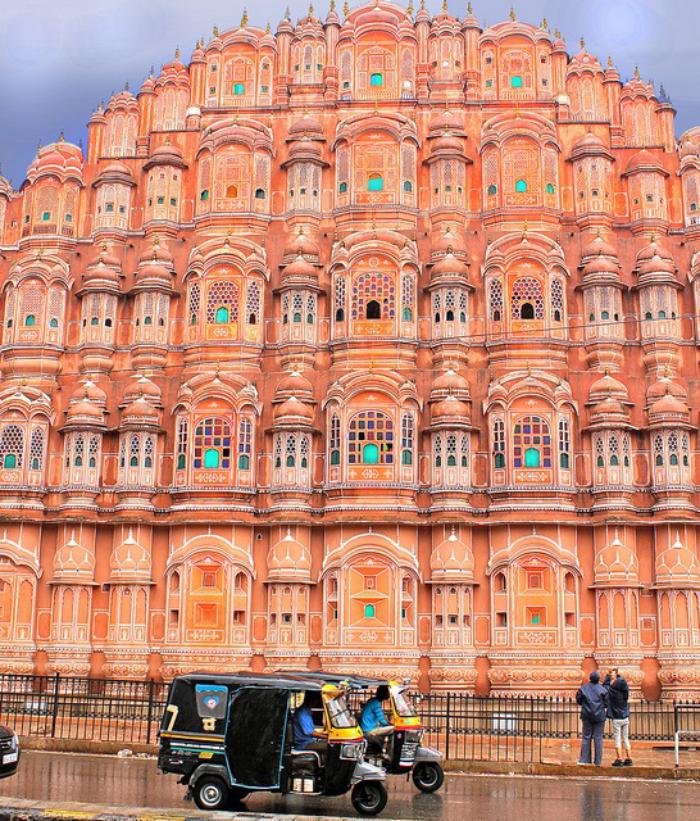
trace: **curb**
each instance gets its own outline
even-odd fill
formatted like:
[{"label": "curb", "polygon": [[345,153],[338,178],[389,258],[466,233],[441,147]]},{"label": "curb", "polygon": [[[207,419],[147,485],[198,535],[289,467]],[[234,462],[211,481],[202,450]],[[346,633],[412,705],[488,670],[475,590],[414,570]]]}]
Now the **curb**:
[{"label": "curb", "polygon": [[620,778],[641,780],[700,781],[700,768],[636,767],[615,768],[611,766],[595,767],[591,765],[583,766],[567,764],[550,763],[483,762],[451,760],[442,763],[446,772],[456,773],[458,772],[485,775],[518,775],[560,777],[593,779],[598,778]]},{"label": "curb", "polygon": [[186,811],[174,809],[149,809],[124,807],[114,808],[105,805],[57,803],[49,803],[9,798],[13,805],[0,808],[0,821],[200,821],[205,818],[209,821],[230,821],[235,818],[244,821],[357,821],[356,817],[322,816],[224,811],[220,812]]}]

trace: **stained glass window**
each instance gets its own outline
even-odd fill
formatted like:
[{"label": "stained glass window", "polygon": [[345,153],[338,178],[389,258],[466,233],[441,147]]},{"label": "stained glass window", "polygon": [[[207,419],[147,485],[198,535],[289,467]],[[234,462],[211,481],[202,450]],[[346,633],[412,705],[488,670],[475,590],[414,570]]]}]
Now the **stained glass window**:
[{"label": "stained glass window", "polygon": [[493,438],[494,460],[494,467],[498,469],[505,468],[505,426],[503,420],[498,419],[494,421]]},{"label": "stained glass window", "polygon": [[250,461],[252,449],[252,425],[249,419],[241,419],[239,424],[238,459],[238,468],[242,470],[250,470]]},{"label": "stained glass window", "polygon": [[188,420],[182,416],[178,421],[177,436],[177,469],[182,471],[186,466],[188,431]]},{"label": "stained glass window", "polygon": [[390,417],[379,411],[365,411],[356,415],[350,422],[348,433],[348,464],[393,464],[394,460],[393,450],[394,442],[393,422]]},{"label": "stained glass window", "polygon": [[245,91],[245,88],[243,83],[234,83],[233,88],[233,93],[238,96],[243,95]]},{"label": "stained glass window", "polygon": [[413,416],[409,413],[403,415],[402,419],[401,442],[401,461],[403,465],[411,465],[413,462],[414,424]]},{"label": "stained glass window", "polygon": [[227,420],[215,417],[200,420],[195,429],[193,461],[194,469],[211,468],[228,470],[231,465],[231,455],[232,445],[230,425]]},{"label": "stained glass window", "polygon": [[331,465],[336,465],[340,464],[340,421],[338,416],[335,413],[331,418],[330,438],[331,458]]},{"label": "stained glass window", "polygon": [[543,418],[536,416],[528,416],[520,419],[516,422],[513,432],[513,462],[515,469],[524,467],[531,468],[551,468],[551,438],[548,423]]},{"label": "stained glass window", "polygon": [[569,469],[570,465],[570,431],[568,419],[560,419],[558,427],[559,439],[560,467],[563,469]]}]

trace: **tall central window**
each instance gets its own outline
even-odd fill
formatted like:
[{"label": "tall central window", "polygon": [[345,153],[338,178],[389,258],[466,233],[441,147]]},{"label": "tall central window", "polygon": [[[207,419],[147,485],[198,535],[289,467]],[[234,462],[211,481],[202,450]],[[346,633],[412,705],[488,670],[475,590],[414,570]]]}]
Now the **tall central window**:
[{"label": "tall central window", "polygon": [[395,308],[396,290],[393,278],[387,274],[376,272],[368,272],[360,275],[353,281],[353,299],[352,316],[353,320],[394,319],[395,315]]},{"label": "tall central window", "polygon": [[544,298],[541,283],[537,278],[525,276],[515,281],[512,288],[511,302],[512,320],[530,320],[535,319],[544,320]]},{"label": "tall central window", "polygon": [[238,320],[239,296],[237,284],[230,281],[215,281],[209,286],[207,308],[207,324],[229,324]]},{"label": "tall central window", "polygon": [[527,416],[518,420],[514,426],[513,441],[513,459],[515,468],[551,468],[552,464],[551,457],[552,450],[551,445],[551,437],[548,423],[543,418],[536,416]]},{"label": "tall central window", "polygon": [[387,415],[379,411],[365,411],[356,415],[350,422],[348,434],[348,458],[349,464],[359,465],[364,464],[368,465],[379,464],[389,465],[394,464],[394,432],[392,419]]},{"label": "tall central window", "polygon": [[379,192],[383,191],[383,177],[379,174],[374,173],[370,175],[368,179],[367,186],[367,190],[371,192]]}]

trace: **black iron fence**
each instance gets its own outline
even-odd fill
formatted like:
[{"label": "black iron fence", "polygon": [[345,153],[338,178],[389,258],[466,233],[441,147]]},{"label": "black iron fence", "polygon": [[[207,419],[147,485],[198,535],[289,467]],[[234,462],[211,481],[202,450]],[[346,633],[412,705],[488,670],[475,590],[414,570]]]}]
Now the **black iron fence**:
[{"label": "black iron fence", "polygon": [[[155,682],[5,674],[0,674],[0,723],[10,725],[19,735],[134,744],[154,744],[157,740],[157,733],[167,696],[168,684]],[[447,759],[460,760],[524,762],[541,762],[547,745],[556,740],[579,739],[581,731],[578,707],[573,698],[526,696],[497,696],[479,697],[464,693],[440,692],[424,696],[414,695],[413,702],[425,728],[424,743],[437,747]],[[689,702],[631,702],[630,730],[632,739],[672,743],[677,729],[700,732],[700,704]],[[359,693],[353,699],[356,709],[367,696]]]}]

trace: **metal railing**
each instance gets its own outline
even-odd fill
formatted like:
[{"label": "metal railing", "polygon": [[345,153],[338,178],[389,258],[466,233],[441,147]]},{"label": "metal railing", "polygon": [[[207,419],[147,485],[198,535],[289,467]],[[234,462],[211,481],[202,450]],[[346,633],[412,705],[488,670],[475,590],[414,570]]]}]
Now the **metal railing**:
[{"label": "metal railing", "polygon": [[[20,735],[62,739],[117,742],[127,744],[155,744],[169,684],[158,682],[7,674],[0,674],[0,723],[9,725]],[[577,740],[581,734],[580,709],[573,698],[503,695],[480,697],[464,693],[439,692],[426,695],[413,694],[413,703],[425,729],[424,743],[438,748],[447,759],[460,760],[518,762],[542,762],[545,745],[551,740]],[[630,735],[633,740],[674,742],[677,732],[700,731],[700,702],[635,701],[630,703]],[[353,708],[359,710],[369,695],[356,692],[351,699]]]}]

